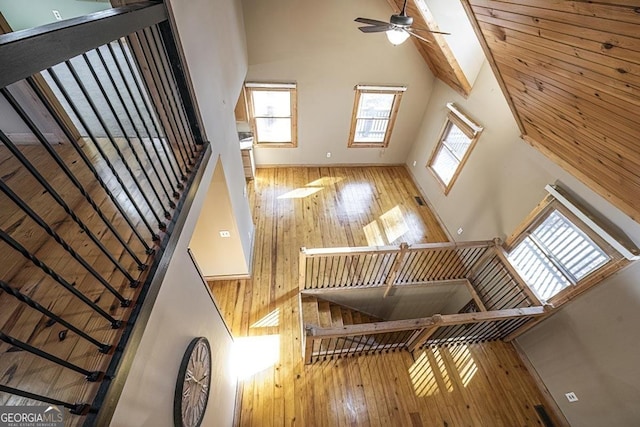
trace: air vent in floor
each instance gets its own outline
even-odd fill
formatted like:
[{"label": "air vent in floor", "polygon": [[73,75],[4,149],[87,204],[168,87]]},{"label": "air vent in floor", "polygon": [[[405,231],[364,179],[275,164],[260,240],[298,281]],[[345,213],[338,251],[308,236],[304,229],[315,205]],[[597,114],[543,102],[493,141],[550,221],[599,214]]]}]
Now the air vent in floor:
[{"label": "air vent in floor", "polygon": [[425,206],[425,203],[423,199],[419,196],[414,196],[414,198],[416,202],[419,206]]},{"label": "air vent in floor", "polygon": [[545,427],[555,427],[555,426],[543,405],[535,405],[534,407],[540,419]]}]

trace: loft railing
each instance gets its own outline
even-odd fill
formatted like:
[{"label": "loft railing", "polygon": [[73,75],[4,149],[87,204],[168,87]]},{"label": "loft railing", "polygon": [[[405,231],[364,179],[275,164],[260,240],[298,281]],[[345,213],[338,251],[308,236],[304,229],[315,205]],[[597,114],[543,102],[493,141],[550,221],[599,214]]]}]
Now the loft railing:
[{"label": "loft railing", "polygon": [[0,257],[0,373],[0,404],[26,404],[34,400],[67,407],[74,416],[71,425],[92,425],[111,384],[122,380],[121,360],[146,296],[163,275],[163,259],[171,255],[171,244],[189,205],[210,149],[201,128],[197,108],[189,90],[164,4],[142,3],[0,36]]},{"label": "loft railing", "polygon": [[[339,356],[396,350],[413,350],[425,346],[513,339],[532,321],[548,314],[552,306],[543,305],[509,262],[499,239],[489,241],[450,243],[438,243],[375,247],[301,249],[299,263],[299,285],[301,294],[322,296],[323,292],[359,288],[385,287],[385,296],[395,288],[407,285],[431,286],[446,283],[466,284],[471,300],[458,314],[439,314],[426,318],[389,321],[332,328],[321,328],[316,325],[304,325],[303,351],[306,363]],[[383,297],[379,305],[386,304]]]},{"label": "loft railing", "polygon": [[435,315],[431,317],[415,319],[390,321],[355,325],[347,325],[337,328],[321,328],[309,325],[305,329],[304,356],[306,364],[340,357],[403,350],[413,351],[423,347],[491,341],[506,338],[516,330],[531,321],[547,314],[545,307],[527,307],[489,312],[455,314],[449,315]]}]

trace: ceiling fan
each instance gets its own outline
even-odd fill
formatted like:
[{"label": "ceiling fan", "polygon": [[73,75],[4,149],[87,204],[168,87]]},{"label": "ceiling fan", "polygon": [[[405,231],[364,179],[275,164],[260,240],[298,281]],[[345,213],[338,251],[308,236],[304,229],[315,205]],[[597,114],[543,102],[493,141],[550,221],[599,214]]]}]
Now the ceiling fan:
[{"label": "ceiling fan", "polygon": [[450,33],[429,30],[427,29],[412,28],[413,18],[406,15],[406,8],[407,0],[405,0],[400,14],[395,14],[391,15],[389,23],[382,21],[360,17],[355,19],[356,22],[368,24],[368,26],[358,27],[360,31],[366,33],[385,32],[390,42],[395,45],[403,43],[409,36],[413,36],[425,42],[429,43],[430,41],[415,33],[415,31],[425,31],[438,34],[450,35]]}]

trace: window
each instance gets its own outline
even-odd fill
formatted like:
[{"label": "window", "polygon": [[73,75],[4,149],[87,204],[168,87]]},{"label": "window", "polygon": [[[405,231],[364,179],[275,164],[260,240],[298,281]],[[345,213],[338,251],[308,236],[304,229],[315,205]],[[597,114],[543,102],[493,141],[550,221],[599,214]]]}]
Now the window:
[{"label": "window", "polygon": [[407,87],[367,86],[356,86],[355,100],[348,146],[353,147],[387,147],[395,121],[401,98]]},{"label": "window", "polygon": [[452,104],[446,104],[450,111],[448,114],[445,124],[439,138],[438,143],[429,160],[427,166],[432,172],[443,187],[445,195],[449,192],[473,148],[483,129],[468,118]]},{"label": "window", "polygon": [[590,279],[597,272],[610,265],[619,265],[618,261],[623,261],[622,256],[602,238],[584,223],[565,206],[550,196],[543,203],[540,211],[528,225],[522,230],[508,247],[508,259],[528,285],[542,301],[556,300],[556,296],[570,292]]},{"label": "window", "polygon": [[297,127],[296,84],[254,83],[245,83],[248,95],[250,123],[254,134],[254,140],[256,144],[265,146],[286,147],[297,147]]}]

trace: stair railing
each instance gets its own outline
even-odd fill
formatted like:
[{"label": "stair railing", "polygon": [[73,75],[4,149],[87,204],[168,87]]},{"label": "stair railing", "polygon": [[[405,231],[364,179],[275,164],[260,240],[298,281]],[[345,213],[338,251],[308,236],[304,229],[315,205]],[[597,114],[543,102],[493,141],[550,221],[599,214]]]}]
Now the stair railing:
[{"label": "stair railing", "polygon": [[309,325],[305,328],[304,359],[306,364],[338,357],[404,350],[412,351],[430,346],[450,345],[460,343],[475,343],[503,339],[527,323],[547,314],[548,310],[541,306],[493,311],[430,316],[425,318],[379,322],[366,324],[349,325],[333,328],[325,328]]},{"label": "stair railing", "polygon": [[[124,351],[139,341],[141,311],[145,300],[156,294],[170,255],[211,151],[201,127],[197,109],[163,3],[151,2],[127,6],[0,36],[0,103],[4,108],[0,123],[0,208],[0,248],[3,261],[0,265],[0,313],[5,314],[0,323],[0,371],[13,373],[0,380],[0,401],[6,404],[34,400],[64,406],[88,425],[95,425],[95,417],[113,383],[122,384],[127,370],[122,363]],[[29,370],[29,365],[52,371],[70,387],[54,387]],[[61,118],[60,103],[74,122]],[[44,90],[42,75],[57,98]],[[83,385],[75,379],[76,374],[91,384]]]},{"label": "stair railing", "polygon": [[444,345],[457,342],[479,342],[499,339],[509,341],[515,338],[532,324],[548,315],[554,309],[551,305],[541,302],[510,263],[499,239],[488,241],[449,243],[438,243],[375,247],[301,249],[299,263],[299,284],[301,293],[320,296],[327,290],[380,287],[386,287],[385,296],[395,287],[406,285],[426,285],[458,282],[467,286],[471,299],[466,313],[437,315],[428,318],[350,325],[339,328],[322,328],[306,325],[303,348],[306,363],[336,356],[402,349],[413,351],[425,345]]}]

